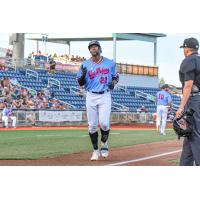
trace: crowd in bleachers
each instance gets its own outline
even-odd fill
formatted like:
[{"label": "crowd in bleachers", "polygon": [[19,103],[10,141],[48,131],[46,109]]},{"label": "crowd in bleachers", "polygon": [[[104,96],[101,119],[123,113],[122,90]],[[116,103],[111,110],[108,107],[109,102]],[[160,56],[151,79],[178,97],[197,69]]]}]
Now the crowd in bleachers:
[{"label": "crowd in bleachers", "polygon": [[54,94],[50,92],[50,88],[48,86],[41,91],[37,92],[34,90],[21,86],[15,77],[14,77],[10,79],[9,80],[7,76],[4,76],[2,80],[0,82],[0,109],[3,109],[5,104],[12,107],[14,109],[53,109],[64,110],[68,109],[68,106],[60,101],[60,100],[54,98]]},{"label": "crowd in bleachers", "polygon": [[66,54],[62,55],[57,55],[56,53],[49,56],[52,57],[53,57],[55,61],[59,62],[63,64],[71,63],[75,62],[76,63],[80,63],[84,61],[85,59],[86,61],[86,58],[78,56],[79,55],[70,55]]},{"label": "crowd in bleachers", "polygon": [[55,61],[63,64],[74,63],[80,63],[87,59],[86,58],[78,56],[79,55],[67,55],[69,54],[57,55],[56,53],[50,54],[45,54],[40,51],[36,52],[33,52],[28,55],[27,64],[29,65],[33,64],[33,61],[37,60],[41,60],[47,62],[53,58]]}]

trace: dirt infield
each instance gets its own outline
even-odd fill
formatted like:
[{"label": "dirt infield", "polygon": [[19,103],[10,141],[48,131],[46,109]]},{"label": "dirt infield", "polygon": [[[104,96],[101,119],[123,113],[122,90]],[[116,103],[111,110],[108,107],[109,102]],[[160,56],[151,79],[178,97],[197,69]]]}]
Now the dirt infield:
[{"label": "dirt infield", "polygon": [[[77,153],[69,154],[53,158],[47,158],[32,160],[0,160],[0,165],[3,166],[102,166],[106,165],[127,166],[171,166],[176,165],[181,153],[182,141],[176,140],[167,140],[169,141],[153,142],[154,143],[140,144],[136,145],[127,147],[115,148],[110,149],[110,156],[106,159],[101,158],[97,161],[90,161],[91,153]],[[80,129],[84,129],[87,127],[84,126],[80,127],[23,127],[15,129],[2,129],[3,131],[8,130],[8,131],[15,130],[51,130]],[[127,126],[113,126],[112,129],[115,130],[123,129],[126,130],[150,130],[152,127],[139,128],[134,126],[133,127]]]},{"label": "dirt infield", "polygon": [[[132,160],[133,162],[122,164],[118,164],[124,166],[171,166],[177,164],[170,161],[177,160],[180,156],[180,151],[182,143],[176,140],[172,140],[168,141],[157,142],[145,144],[136,145],[128,147],[116,148],[111,149],[110,156],[106,159],[102,159],[102,158],[98,161],[89,161],[91,153],[78,153],[70,154],[53,158],[49,158],[33,160],[0,160],[0,165],[3,166],[97,166],[117,164],[117,163]],[[166,153],[169,153],[169,155],[162,155]],[[150,156],[154,156],[154,158],[149,158]]]}]

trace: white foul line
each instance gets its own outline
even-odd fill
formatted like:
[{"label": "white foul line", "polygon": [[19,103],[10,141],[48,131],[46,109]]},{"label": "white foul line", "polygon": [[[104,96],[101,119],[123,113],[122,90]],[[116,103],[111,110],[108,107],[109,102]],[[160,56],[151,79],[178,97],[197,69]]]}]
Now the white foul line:
[{"label": "white foul line", "polygon": [[181,149],[179,150],[169,152],[156,155],[146,157],[130,160],[121,162],[105,165],[108,166],[115,166],[122,165],[130,163],[134,163],[137,162],[151,159],[164,156],[173,154],[181,152],[182,151]]}]

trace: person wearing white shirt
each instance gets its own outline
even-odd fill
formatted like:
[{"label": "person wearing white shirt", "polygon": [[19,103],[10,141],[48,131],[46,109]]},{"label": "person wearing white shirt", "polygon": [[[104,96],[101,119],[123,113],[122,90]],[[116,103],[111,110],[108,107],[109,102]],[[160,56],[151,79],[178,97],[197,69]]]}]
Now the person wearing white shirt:
[{"label": "person wearing white shirt", "polygon": [[4,123],[6,128],[8,128],[8,120],[11,119],[12,121],[12,127],[15,128],[16,128],[16,118],[13,114],[12,111],[12,107],[10,108],[8,108],[6,104],[4,104],[4,108],[2,112],[2,120]]}]

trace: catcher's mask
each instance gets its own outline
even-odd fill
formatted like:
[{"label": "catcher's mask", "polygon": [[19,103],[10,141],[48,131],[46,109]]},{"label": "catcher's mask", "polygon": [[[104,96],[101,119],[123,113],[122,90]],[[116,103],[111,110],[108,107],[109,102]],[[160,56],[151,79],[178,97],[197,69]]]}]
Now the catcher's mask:
[{"label": "catcher's mask", "polygon": [[181,137],[189,137],[191,135],[193,128],[194,120],[193,122],[194,118],[193,120],[193,115],[195,111],[191,109],[190,109],[183,113],[183,114],[180,118],[176,118],[176,116],[173,121],[173,128],[178,137],[179,140],[180,138]]}]

